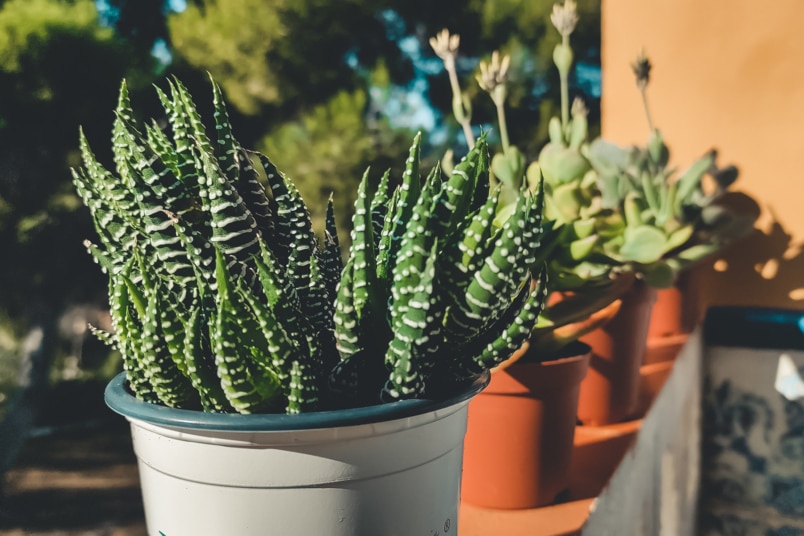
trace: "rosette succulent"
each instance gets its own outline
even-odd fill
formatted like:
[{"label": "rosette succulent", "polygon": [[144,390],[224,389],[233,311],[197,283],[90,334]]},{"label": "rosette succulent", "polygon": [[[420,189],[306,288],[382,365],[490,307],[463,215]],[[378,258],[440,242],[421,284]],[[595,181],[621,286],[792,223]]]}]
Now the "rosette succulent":
[{"label": "rosette succulent", "polygon": [[324,240],[315,237],[305,203],[291,180],[278,170],[267,156],[243,149],[233,136],[221,92],[213,81],[214,133],[211,137],[188,92],[178,80],[171,80],[167,92],[156,89],[166,112],[168,127],[164,130],[155,123],[140,125],[134,119],[125,83],[121,87],[112,134],[115,173],[100,164],[81,133],[82,167],[73,171],[74,185],[93,216],[99,242],[85,244],[108,276],[113,332],[93,331],[122,354],[129,386],[141,400],[169,406],[217,412],[299,412],[420,397],[440,398],[509,357],[525,341],[541,310],[545,292],[544,275],[538,265],[543,199],[541,188],[520,197],[510,218],[500,227],[493,226],[500,190],[488,191],[489,154],[485,137],[478,138],[471,152],[446,176],[437,166],[421,179],[419,134],[415,137],[400,181],[394,181],[388,171],[376,182],[367,170],[358,191],[349,259],[343,265],[330,203]]}]

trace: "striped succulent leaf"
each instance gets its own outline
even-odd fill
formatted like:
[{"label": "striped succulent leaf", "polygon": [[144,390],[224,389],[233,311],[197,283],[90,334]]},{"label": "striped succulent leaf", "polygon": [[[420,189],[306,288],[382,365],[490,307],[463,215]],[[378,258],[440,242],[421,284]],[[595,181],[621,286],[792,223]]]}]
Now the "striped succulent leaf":
[{"label": "striped succulent leaf", "polygon": [[364,350],[365,341],[362,337],[358,317],[355,311],[353,287],[354,259],[349,259],[346,264],[337,290],[334,315],[336,346],[343,360],[348,360]]},{"label": "striped succulent leaf", "polygon": [[199,395],[201,405],[204,411],[221,413],[234,412],[233,408],[227,399],[217,375],[217,368],[212,357],[210,338],[209,314],[205,314],[201,307],[194,307],[184,326],[184,356],[189,379]]},{"label": "striped succulent leaf", "polygon": [[216,155],[215,150],[207,133],[201,117],[197,110],[190,94],[186,87],[176,78],[173,78],[170,87],[174,105],[180,110],[180,113],[189,129],[189,134],[194,143],[200,148],[201,152],[211,155]]},{"label": "striped succulent leaf", "polygon": [[432,208],[437,202],[442,191],[440,177],[435,173],[430,173],[422,189],[421,194],[414,206],[406,229],[403,235],[398,255],[393,267],[391,293],[393,300],[393,306],[391,310],[391,322],[394,330],[399,329],[408,307],[408,303],[412,298],[418,287],[428,259],[431,254],[431,249],[436,240],[434,230],[439,222],[434,223],[435,214]]},{"label": "striped succulent leaf", "polygon": [[337,295],[337,288],[343,269],[343,264],[339,242],[334,210],[333,198],[330,194],[326,211],[324,245],[321,261],[321,271],[329,299],[333,304]]},{"label": "striped succulent leaf", "polygon": [[80,147],[84,169],[73,170],[74,182],[79,193],[86,204],[91,209],[96,228],[106,248],[113,256],[114,264],[123,264],[130,256],[129,252],[133,250],[137,240],[147,240],[142,224],[135,216],[138,212],[134,195],[120,180],[105,169],[96,159],[82,130],[80,136]]},{"label": "striped succulent leaf", "polygon": [[422,189],[420,173],[421,134],[419,131],[415,136],[406,161],[405,168],[395,205],[395,211],[389,215],[393,219],[387,240],[386,253],[382,259],[383,263],[379,265],[380,277],[385,278],[392,273],[398,252],[415,204],[419,198]]},{"label": "striped succulent leaf", "polygon": [[242,262],[248,262],[253,257],[260,254],[259,236],[253,215],[249,212],[235,186],[226,180],[216,160],[208,152],[200,151],[203,168],[202,190],[206,190],[210,204],[209,208],[211,219],[212,235],[209,241],[227,257],[231,257]]},{"label": "striped succulent leaf", "polygon": [[460,340],[468,340],[477,333],[485,330],[496,320],[526,279],[529,267],[522,262],[522,255],[526,248],[521,239],[521,233],[532,211],[533,200],[528,196],[521,196],[514,213],[505,223],[500,232],[492,238],[494,245],[493,249],[465,286],[466,291],[450,310],[445,322],[445,328],[450,335]]},{"label": "striped succulent leaf", "polygon": [[[129,384],[136,395],[143,400],[154,403],[159,401],[147,377],[138,353],[140,349],[139,342],[141,334],[141,325],[134,317],[134,313],[128,286],[123,274],[112,274],[109,280],[109,291],[110,313],[117,349],[121,353]],[[144,305],[141,301],[139,305],[141,314],[145,314]]]},{"label": "striped succulent leaf", "polygon": [[492,238],[497,230],[493,223],[499,201],[500,188],[496,188],[488,198],[483,206],[476,210],[471,216],[467,218],[467,222],[459,227],[462,231],[463,239],[451,241],[441,254],[441,268],[443,272],[443,278],[446,284],[445,290],[453,302],[460,299],[465,289],[465,282],[479,270],[493,246]]},{"label": "striped succulent leaf", "polygon": [[397,187],[391,196],[381,232],[380,231],[379,240],[377,248],[377,271],[378,279],[382,282],[390,283],[391,277],[391,272],[393,263],[391,257],[391,248],[395,223],[395,219],[389,215],[395,215],[397,211],[402,188]]},{"label": "striped succulent leaf", "polygon": [[472,210],[476,191],[480,182],[487,184],[487,180],[482,175],[481,163],[482,159],[481,154],[488,154],[488,147],[484,134],[478,140],[470,152],[454,168],[443,188],[444,194],[439,197],[439,201],[434,208],[436,214],[437,230],[437,236],[445,238],[455,231],[458,226]]},{"label": "striped succulent leaf", "polygon": [[366,170],[359,185],[353,221],[351,258],[353,259],[352,268],[352,300],[355,314],[359,322],[365,324],[371,322],[384,309],[383,297],[379,290],[376,273],[376,259],[375,244],[371,214],[371,207],[368,190],[369,170]]},{"label": "striped succulent leaf", "polygon": [[273,202],[268,196],[264,187],[259,180],[259,174],[253,164],[252,157],[259,159],[258,154],[241,149],[236,152],[236,162],[238,167],[236,186],[241,195],[246,206],[254,217],[259,232],[263,241],[272,247],[276,233]]},{"label": "striped succulent leaf", "polygon": [[[181,177],[181,171],[179,167],[179,160],[176,154],[175,149],[167,135],[155,121],[146,126],[146,144],[151,151],[158,156],[162,163],[169,168],[172,173],[177,177]],[[185,184],[183,185],[191,192],[197,193],[197,185]]]},{"label": "striped succulent leaf", "polygon": [[373,229],[373,237],[375,241],[375,250],[378,250],[383,229],[389,209],[392,194],[390,186],[390,170],[386,170],[381,178],[371,202],[370,212]]},{"label": "striped succulent leaf", "polygon": [[214,115],[216,134],[216,141],[214,149],[214,154],[219,163],[220,167],[231,182],[236,182],[239,175],[239,153],[240,149],[239,145],[233,136],[228,114],[219,85],[212,80]]},{"label": "striped succulent leaf", "polygon": [[309,275],[309,257],[316,253],[317,243],[312,228],[309,212],[298,190],[293,183],[278,170],[268,157],[259,154],[260,161],[267,178],[276,206],[276,219],[274,240],[270,243],[280,262],[286,263],[294,250],[298,249],[297,258],[304,261],[297,269],[297,289],[306,286],[306,282]]},{"label": "striped succulent leaf", "polygon": [[167,340],[170,335],[174,335],[178,327],[174,324],[164,324],[163,310],[165,306],[162,300],[160,287],[154,287],[148,294],[145,316],[141,318],[142,326],[139,342],[141,346],[141,355],[140,359],[146,375],[155,393],[161,402],[170,407],[193,409],[199,405],[197,390],[192,389],[192,384],[179,367],[175,366],[176,362],[179,358],[183,364],[183,355],[173,356]]},{"label": "striped succulent leaf", "polygon": [[522,305],[514,304],[488,333],[500,333],[497,337],[489,342],[480,337],[477,341],[473,341],[473,347],[481,346],[480,352],[472,352],[472,361],[478,371],[487,370],[508,359],[528,338],[539,315],[544,307],[547,295],[546,288],[546,273],[543,269],[534,281],[533,288],[528,292],[522,292],[527,298]]},{"label": "striped succulent leaf", "polygon": [[197,151],[197,145],[192,136],[190,122],[186,116],[180,102],[174,102],[157,86],[156,91],[160,101],[167,115],[168,122],[171,127],[173,143],[175,154],[174,161],[178,172],[177,174],[193,193],[197,191],[201,208],[207,212],[209,203],[206,191],[195,186],[201,184],[201,176],[202,164]]},{"label": "striped succulent leaf", "polygon": [[433,244],[417,283],[412,291],[404,312],[398,318],[398,324],[394,324],[394,334],[385,357],[386,366],[390,371],[389,379],[383,389],[384,399],[395,400],[421,397],[425,391],[427,379],[434,366],[437,353],[444,350],[441,328],[441,316],[443,312],[443,301],[439,299],[434,287],[438,255],[437,250],[438,244]]},{"label": "striped succulent leaf", "polygon": [[252,413],[270,411],[276,408],[282,394],[279,380],[275,371],[271,370],[265,340],[259,341],[263,334],[256,331],[257,322],[250,313],[247,306],[235,289],[221,252],[216,249],[217,305],[214,321],[210,323],[210,337],[218,375],[223,391],[232,407],[239,413]]}]

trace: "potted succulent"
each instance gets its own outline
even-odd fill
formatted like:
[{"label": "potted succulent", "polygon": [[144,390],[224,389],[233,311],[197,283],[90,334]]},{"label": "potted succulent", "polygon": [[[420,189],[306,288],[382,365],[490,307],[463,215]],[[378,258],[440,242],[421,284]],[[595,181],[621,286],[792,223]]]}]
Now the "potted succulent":
[{"label": "potted succulent", "polygon": [[[587,279],[635,275],[634,284],[623,296],[621,309],[612,320],[583,338],[594,350],[589,372],[582,386],[579,416],[585,423],[602,424],[617,422],[631,416],[636,408],[640,383],[640,369],[646,350],[651,314],[655,306],[657,290],[671,287],[681,272],[749,231],[754,217],[730,210],[728,187],[736,180],[737,170],[732,166],[717,168],[713,150],[675,177],[673,169],[668,167],[669,151],[650,119],[645,95],[651,64],[641,55],[634,66],[652,134],[645,147],[623,148],[602,139],[587,140],[585,107],[577,100],[570,108],[567,81],[573,56],[569,41],[578,19],[574,2],[567,1],[554,9],[552,20],[563,39],[554,50],[553,58],[562,82],[561,118],[553,118],[549,125],[550,140],[526,172],[531,181],[535,175],[543,175],[546,192],[546,217],[571,237],[571,247],[558,250],[549,264],[552,289],[576,291],[572,288],[581,284],[588,290]],[[706,190],[703,179],[706,174],[712,177],[713,188]],[[577,277],[581,269],[587,278]]]},{"label": "potted succulent", "polygon": [[[624,171],[607,161],[626,151],[599,139],[588,141],[587,109],[578,98],[570,107],[568,79],[573,59],[570,38],[578,20],[574,2],[555,5],[551,19],[562,38],[552,54],[561,79],[561,115],[549,121],[550,140],[531,164],[509,139],[505,119],[506,84],[509,59],[495,52],[488,63],[481,62],[477,81],[496,106],[502,150],[491,158],[492,181],[502,187],[504,200],[497,222],[505,221],[519,192],[543,184],[545,192],[544,252],[552,296],[526,346],[493,372],[490,386],[470,404],[470,424],[467,436],[463,498],[475,504],[502,508],[539,506],[551,502],[568,481],[561,475],[569,465],[576,411],[587,424],[608,424],[634,415],[640,391],[640,371],[657,287],[667,287],[682,268],[719,248],[738,226],[730,213],[717,203],[720,195],[701,195],[699,165],[694,166],[683,181],[668,182],[670,171],[650,169],[652,190],[644,191],[640,169],[636,183],[613,178]],[[453,111],[471,147],[470,107],[461,91],[454,63],[460,40],[445,29],[430,42],[449,74],[453,95]],[[690,234],[689,221],[677,226],[646,211],[644,195],[660,196],[657,209],[676,213],[671,196],[678,201],[679,211],[692,217],[691,203],[708,212],[708,223]],[[589,357],[575,357],[575,379],[561,385],[554,376],[559,364],[572,371],[572,359],[555,359],[557,349],[579,338],[593,346],[589,373],[577,371],[578,364],[590,362]],[[538,463],[541,426],[546,425],[563,446],[548,452],[549,465]],[[561,393],[571,416],[559,418],[559,406],[547,402],[535,386],[540,382],[548,384],[554,393]],[[512,404],[508,409],[490,409],[489,400],[506,396]],[[719,172],[712,170],[725,190],[732,167]],[[496,449],[510,448],[506,455],[490,456]],[[580,392],[571,385],[585,377]],[[686,199],[675,195],[683,183]],[[531,379],[524,381],[526,368],[532,368]],[[512,460],[509,471],[501,460]],[[640,219],[627,219],[637,211]],[[523,421],[510,423],[518,415]]]},{"label": "potted succulent", "polygon": [[623,229],[622,234],[601,244],[606,254],[640,276],[642,286],[655,296],[646,336],[645,364],[642,371],[648,391],[641,397],[647,401],[660,386],[672,366],[670,362],[684,342],[693,323],[694,313],[677,286],[679,279],[692,266],[748,233],[752,229],[757,213],[734,210],[732,199],[736,194],[727,190],[738,177],[738,169],[733,166],[717,167],[716,151],[712,150],[695,161],[685,170],[677,174],[675,169],[669,166],[670,152],[660,131],[654,126],[648,105],[647,94],[651,65],[645,54],[640,54],[632,66],[643,102],[650,133],[646,146],[621,147],[601,139],[595,140],[586,147],[585,153],[594,171],[604,207],[614,209],[619,218],[611,221]]},{"label": "potted succulent", "polygon": [[[611,261],[605,263],[591,256],[595,230],[585,212],[589,210],[579,199],[574,208],[555,203],[555,191],[538,164],[525,168],[525,157],[509,139],[505,119],[505,105],[509,59],[494,52],[489,63],[481,62],[478,83],[490,96],[496,108],[502,149],[491,160],[492,180],[501,190],[502,200],[496,223],[501,226],[513,212],[521,192],[539,188],[544,182],[547,220],[543,226],[542,247],[537,263],[547,263],[551,290],[559,290],[563,295],[542,312],[526,343],[512,357],[494,369],[489,387],[470,403],[461,500],[477,506],[499,508],[532,508],[552,503],[568,486],[580,384],[586,373],[590,357],[588,346],[575,342],[584,334],[594,330],[612,318],[620,306],[620,298],[632,284],[632,276],[612,277]],[[453,108],[471,150],[469,107],[457,81],[455,62],[461,38],[444,30],[430,40],[432,48],[443,61],[453,89]],[[576,144],[586,140],[586,121],[584,109],[576,105],[572,122],[566,126]],[[559,167],[572,155],[552,159]],[[586,172],[591,168],[579,154]]]},{"label": "potted succulent", "polygon": [[438,167],[420,180],[420,136],[415,137],[400,185],[393,189],[387,172],[376,185],[367,171],[358,191],[350,257],[342,267],[331,209],[322,248],[312,231],[307,210],[293,183],[264,156],[243,149],[234,139],[219,88],[213,83],[215,136],[210,138],[187,90],[175,79],[166,93],[157,89],[171,128],[137,124],[123,83],[111,137],[116,174],[102,166],[81,134],[82,168],[74,170],[74,184],[92,214],[100,242],[86,246],[109,277],[109,296],[114,332],[93,331],[122,354],[126,370],[107,387],[106,403],[129,420],[139,464],[148,527],[150,534],[263,534],[266,526],[281,527],[283,534],[434,534],[456,524],[466,404],[487,383],[487,371],[510,356],[528,336],[543,304],[544,274],[531,286],[531,269],[538,254],[543,194],[523,195],[503,227],[492,226],[499,194],[488,192],[488,146],[483,136],[446,179]]}]

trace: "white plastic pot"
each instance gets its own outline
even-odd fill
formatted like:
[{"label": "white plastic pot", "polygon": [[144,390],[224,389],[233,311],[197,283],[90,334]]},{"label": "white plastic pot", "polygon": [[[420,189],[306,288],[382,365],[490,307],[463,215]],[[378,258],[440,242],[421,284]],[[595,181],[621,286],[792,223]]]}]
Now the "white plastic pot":
[{"label": "white plastic pot", "polygon": [[255,535],[309,536],[374,535],[427,536],[456,534],[463,447],[469,400],[486,386],[488,375],[447,401],[411,400],[364,408],[294,415],[224,415],[172,409],[139,401],[125,387],[125,375],[120,373],[106,388],[106,404],[130,421],[134,448],[138,461],[148,531],[150,536]]}]

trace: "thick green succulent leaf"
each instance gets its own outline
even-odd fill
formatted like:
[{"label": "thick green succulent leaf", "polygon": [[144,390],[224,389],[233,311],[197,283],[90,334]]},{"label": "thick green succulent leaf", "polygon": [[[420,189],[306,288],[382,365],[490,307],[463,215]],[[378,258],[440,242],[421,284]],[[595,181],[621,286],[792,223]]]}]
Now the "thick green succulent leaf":
[{"label": "thick green succulent leaf", "polygon": [[392,194],[390,186],[390,170],[386,170],[381,178],[371,202],[370,209],[371,220],[373,229],[372,231],[375,244],[375,250],[378,250],[382,233],[389,210]]},{"label": "thick green succulent leaf", "polygon": [[264,242],[270,245],[274,242],[276,234],[274,216],[275,208],[272,201],[267,194],[265,188],[259,180],[259,175],[252,162],[252,156],[259,158],[256,154],[243,150],[237,150],[235,154],[235,164],[237,168],[235,186],[248,210],[254,218],[260,235]]},{"label": "thick green succulent leaf", "polygon": [[420,196],[422,187],[420,173],[421,133],[417,133],[410,148],[401,183],[395,196],[396,198],[390,231],[387,237],[380,237],[388,243],[385,247],[381,246],[379,251],[384,251],[382,271],[389,275],[394,269],[402,240],[413,212],[413,208]]},{"label": "thick green succulent leaf", "polygon": [[217,368],[212,357],[210,338],[209,322],[211,314],[203,313],[201,307],[195,307],[184,324],[184,358],[187,368],[187,374],[193,386],[199,394],[201,406],[207,412],[227,413],[235,411],[227,399],[217,375]]},{"label": "thick green succulent leaf", "polygon": [[556,186],[577,180],[583,177],[586,172],[590,169],[589,163],[579,150],[548,143],[541,151],[538,161],[545,180],[551,185]]},{"label": "thick green succulent leaf", "polygon": [[704,175],[712,166],[714,162],[714,153],[710,152],[695,161],[692,165],[679,175],[675,183],[677,186],[675,203],[684,204],[688,203],[693,192],[701,187],[701,182]]},{"label": "thick green succulent leaf", "polygon": [[663,232],[654,227],[643,225],[636,227],[630,227],[626,229],[624,237],[624,243],[620,249],[620,253],[624,259],[643,264],[648,264],[659,260],[667,249],[667,238]]},{"label": "thick green succulent leaf", "polygon": [[693,235],[695,230],[693,225],[686,225],[686,226],[679,228],[669,235],[666,246],[666,253],[684,245]]},{"label": "thick green succulent leaf", "polygon": [[581,261],[587,258],[594,250],[598,243],[599,239],[598,235],[592,235],[585,238],[573,241],[569,245],[569,256],[574,261]]},{"label": "thick green succulent leaf", "polygon": [[719,250],[721,246],[718,244],[698,244],[682,250],[677,255],[679,260],[689,263],[697,262],[698,261],[713,254]]},{"label": "thick green succulent leaf", "polygon": [[515,193],[519,191],[524,177],[525,163],[525,157],[517,148],[512,146],[509,150],[503,153],[496,153],[491,160],[491,169],[494,175],[508,190]]},{"label": "thick green succulent leaf", "polygon": [[638,227],[643,224],[642,212],[646,209],[644,201],[637,192],[632,191],[627,194],[624,200],[623,209],[626,225],[628,227]]},{"label": "thick green succulent leaf", "polygon": [[392,302],[390,314],[392,327],[395,331],[399,329],[413,295],[421,279],[431,247],[436,242],[435,227],[439,225],[438,214],[433,208],[440,193],[441,184],[438,176],[431,172],[414,207],[405,232],[402,239],[397,259],[392,274],[392,283],[391,290]]},{"label": "thick green succulent leaf", "polygon": [[218,291],[215,322],[210,325],[210,338],[218,374],[223,391],[232,407],[239,413],[253,413],[266,412],[276,408],[282,395],[280,383],[276,373],[264,365],[270,362],[270,357],[265,354],[266,343],[261,333],[256,332],[258,324],[256,320],[235,290],[227,270],[223,255],[220,250],[216,250],[216,271]]},{"label": "thick green succulent leaf", "polygon": [[577,220],[580,214],[580,208],[584,205],[577,183],[565,183],[553,188],[551,198],[553,209],[557,211],[558,219],[563,222],[571,222]]},{"label": "thick green succulent leaf", "polygon": [[337,295],[337,285],[340,280],[343,269],[343,262],[338,237],[332,196],[331,194],[328,202],[325,221],[325,228],[324,247],[322,252],[321,267],[322,275],[330,302],[334,303]]},{"label": "thick green succulent leaf", "polygon": [[170,407],[191,409],[200,405],[197,394],[188,378],[184,375],[176,363],[165,338],[167,328],[171,334],[175,334],[176,326],[170,324],[166,326],[162,324],[164,320],[163,313],[165,305],[161,299],[162,292],[159,287],[146,290],[147,301],[144,316],[140,318],[142,328],[137,342],[141,346],[140,361],[143,369],[154,392],[162,403]]},{"label": "thick green succulent leaf", "polygon": [[436,352],[442,349],[441,317],[445,305],[435,296],[434,287],[437,258],[437,244],[434,244],[427,259],[416,285],[411,291],[406,309],[398,317],[391,342],[385,355],[386,366],[390,371],[390,376],[383,390],[383,399],[394,400],[419,397],[425,393],[426,380],[435,364]]},{"label": "thick green succulent leaf", "polygon": [[474,363],[483,370],[492,368],[511,357],[516,350],[527,340],[536,321],[544,306],[546,299],[546,279],[543,272],[536,280],[537,281],[521,308],[512,307],[502,321],[497,324],[497,328],[503,327],[503,331],[493,340],[487,343],[479,353],[473,357]]}]

